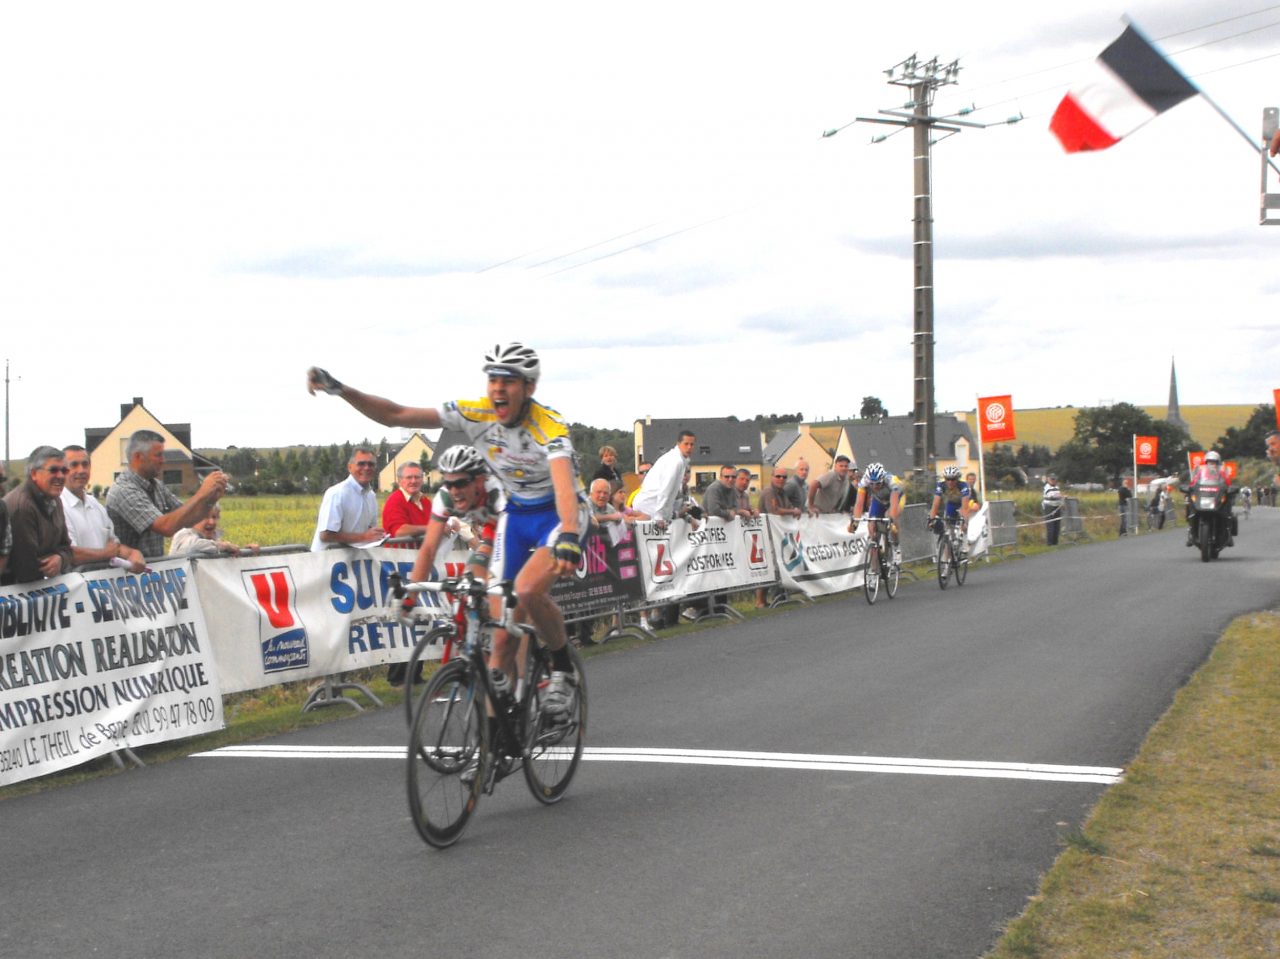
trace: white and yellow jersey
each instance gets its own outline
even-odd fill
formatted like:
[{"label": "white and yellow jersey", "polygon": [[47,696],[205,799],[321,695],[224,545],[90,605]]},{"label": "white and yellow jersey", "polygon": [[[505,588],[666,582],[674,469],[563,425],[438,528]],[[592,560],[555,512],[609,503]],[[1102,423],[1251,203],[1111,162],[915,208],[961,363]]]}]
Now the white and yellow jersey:
[{"label": "white and yellow jersey", "polygon": [[443,427],[462,431],[485,459],[511,499],[520,504],[535,504],[554,500],[549,464],[551,459],[573,458],[574,453],[568,428],[558,413],[534,400],[529,400],[529,410],[518,425],[508,428],[501,424],[491,403],[488,399],[447,401],[439,410]]}]

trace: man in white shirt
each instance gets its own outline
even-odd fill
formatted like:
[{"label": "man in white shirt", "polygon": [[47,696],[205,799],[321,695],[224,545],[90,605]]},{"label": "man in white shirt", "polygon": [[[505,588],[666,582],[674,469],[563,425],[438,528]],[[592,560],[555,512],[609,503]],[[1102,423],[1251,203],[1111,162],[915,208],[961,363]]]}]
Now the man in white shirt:
[{"label": "man in white shirt", "polygon": [[113,524],[104,506],[86,490],[91,473],[91,457],[82,446],[70,445],[62,449],[68,470],[65,486],[60,496],[75,565],[109,561],[118,558],[127,562],[134,573],[145,571],[145,564],[142,554],[135,549],[123,545],[116,536]]},{"label": "man in white shirt", "polygon": [[677,445],[658,458],[645,476],[632,504],[635,509],[657,521],[667,522],[674,519],[681,505],[681,493],[684,477],[695,442],[695,434],[686,430],[680,433]]},{"label": "man in white shirt", "polygon": [[355,448],[348,462],[349,477],[326,490],[319,511],[317,527],[311,546],[311,551],[322,551],[332,545],[358,545],[384,539],[386,534],[376,523],[378,516],[377,496],[372,487],[376,461],[373,451],[363,448]]}]

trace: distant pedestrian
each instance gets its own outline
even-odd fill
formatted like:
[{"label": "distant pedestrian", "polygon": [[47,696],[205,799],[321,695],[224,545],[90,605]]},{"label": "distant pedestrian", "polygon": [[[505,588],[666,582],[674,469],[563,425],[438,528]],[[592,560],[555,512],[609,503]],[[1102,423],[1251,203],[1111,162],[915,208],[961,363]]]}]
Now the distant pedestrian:
[{"label": "distant pedestrian", "polygon": [[1058,485],[1056,476],[1052,473],[1048,473],[1042,495],[1042,510],[1046,523],[1046,544],[1055,547],[1058,543],[1061,522],[1063,495]]},{"label": "distant pedestrian", "polygon": [[1127,536],[1129,513],[1133,495],[1131,487],[1133,482],[1131,478],[1125,478],[1121,483],[1118,489],[1119,521],[1119,536]]}]

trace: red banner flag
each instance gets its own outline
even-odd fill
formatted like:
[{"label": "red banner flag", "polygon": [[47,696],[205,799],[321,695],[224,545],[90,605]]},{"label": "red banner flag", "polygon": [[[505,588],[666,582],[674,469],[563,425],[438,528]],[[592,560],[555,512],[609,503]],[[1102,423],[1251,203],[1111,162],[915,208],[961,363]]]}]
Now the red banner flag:
[{"label": "red banner flag", "polygon": [[1153,466],[1158,465],[1158,436],[1135,436],[1135,455],[1137,464]]},{"label": "red banner flag", "polygon": [[1188,457],[1189,471],[1194,472],[1204,461],[1205,455],[1205,451],[1188,451]]},{"label": "red banner flag", "polygon": [[1277,429],[1280,429],[1280,389],[1275,389],[1273,392],[1274,403],[1276,411]]},{"label": "red banner flag", "polygon": [[1238,463],[1235,461],[1225,461],[1223,464],[1223,471],[1230,483],[1234,483],[1238,472]]},{"label": "red banner flag", "polygon": [[979,398],[977,411],[980,435],[980,442],[1000,442],[1014,440],[1016,436],[1012,403],[1010,395]]}]

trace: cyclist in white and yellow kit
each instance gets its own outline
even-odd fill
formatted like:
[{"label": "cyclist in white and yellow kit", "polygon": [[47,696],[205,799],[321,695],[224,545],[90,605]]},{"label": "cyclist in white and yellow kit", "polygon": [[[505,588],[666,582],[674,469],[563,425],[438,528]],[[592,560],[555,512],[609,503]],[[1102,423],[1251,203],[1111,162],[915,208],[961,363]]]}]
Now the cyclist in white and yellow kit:
[{"label": "cyclist in white and yellow kit", "polygon": [[576,677],[566,646],[567,638],[563,616],[548,592],[557,578],[572,574],[581,560],[580,533],[586,529],[586,513],[568,429],[557,412],[532,399],[541,372],[537,352],[519,342],[496,346],[485,355],[483,369],[488,377],[487,395],[479,399],[450,401],[437,408],[413,408],[344,385],[324,370],[313,366],[308,372],[308,389],[340,396],[361,413],[384,425],[421,429],[448,428],[464,432],[506,490],[507,506],[499,521],[491,566],[497,579],[513,579],[518,601],[516,617],[532,621],[552,657],[552,676],[543,704],[550,715],[566,715],[573,708]]}]

